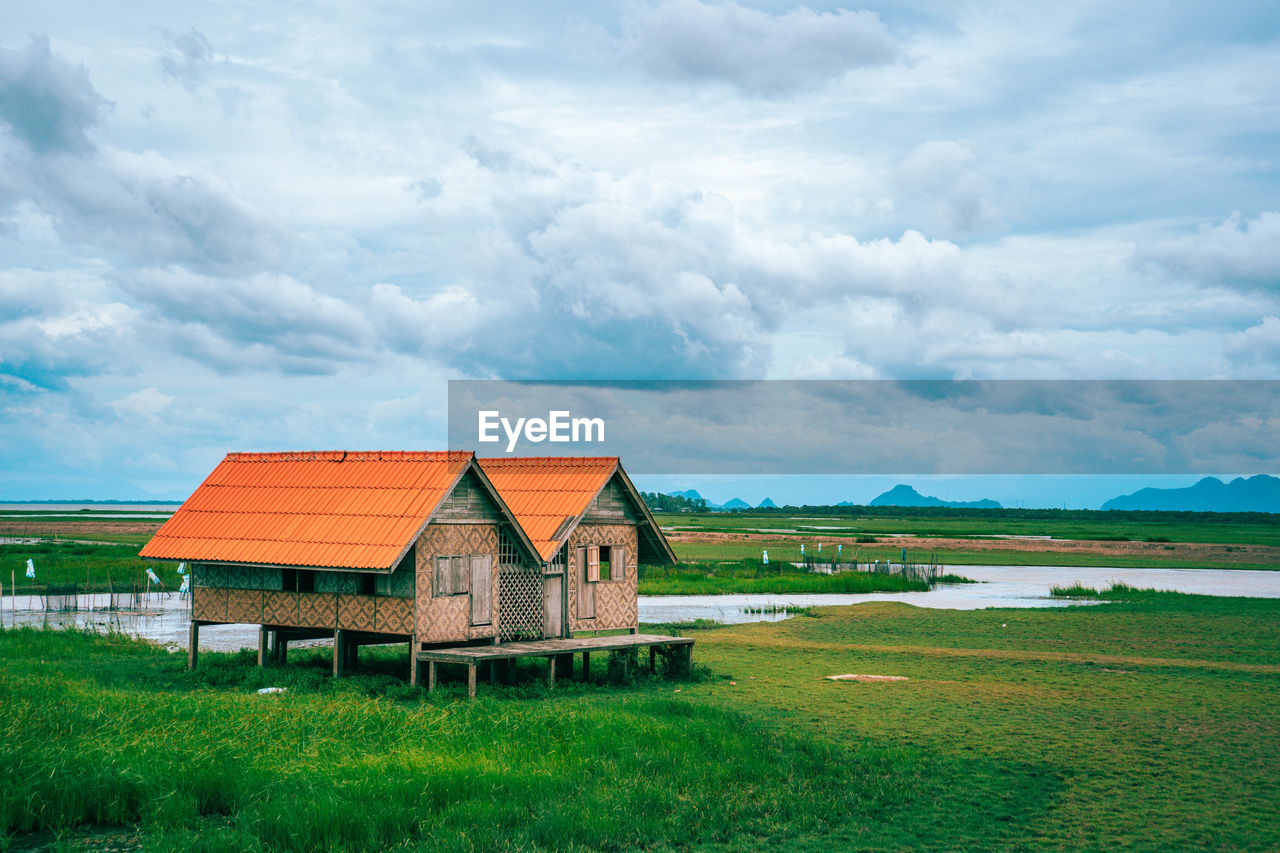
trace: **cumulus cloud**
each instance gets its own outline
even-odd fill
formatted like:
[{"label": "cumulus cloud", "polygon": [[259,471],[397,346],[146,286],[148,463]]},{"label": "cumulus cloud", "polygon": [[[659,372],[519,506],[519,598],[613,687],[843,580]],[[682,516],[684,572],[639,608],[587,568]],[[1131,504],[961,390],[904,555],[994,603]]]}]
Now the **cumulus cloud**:
[{"label": "cumulus cloud", "polygon": [[109,105],[90,84],[88,71],[82,65],[74,67],[54,56],[47,37],[33,36],[25,49],[0,49],[0,120],[9,126],[16,137],[36,152],[84,152],[93,148],[86,134],[99,120]]},{"label": "cumulus cloud", "polygon": [[1280,213],[1267,211],[1252,219],[1244,218],[1238,211],[1218,225],[1203,224],[1196,233],[1176,238],[1139,244],[1133,259],[1139,264],[1205,284],[1251,289],[1280,291]]},{"label": "cumulus cloud", "polygon": [[206,69],[213,56],[212,47],[203,33],[193,28],[181,33],[165,31],[164,36],[173,51],[159,58],[162,72],[168,77],[178,82],[190,91],[198,88],[205,80]]},{"label": "cumulus cloud", "polygon": [[160,413],[173,402],[174,398],[161,392],[155,386],[141,389],[122,398],[111,402],[111,406],[122,416],[145,420],[156,420]]},{"label": "cumulus cloud", "polygon": [[960,142],[946,140],[925,142],[909,153],[897,168],[896,183],[906,203],[923,207],[928,220],[940,233],[962,235],[999,228],[1002,223],[999,211],[987,197],[989,191],[976,169],[977,155],[970,145]]},{"label": "cumulus cloud", "polygon": [[775,16],[730,2],[712,6],[695,0],[672,0],[638,14],[631,23],[632,32],[627,47],[650,71],[666,77],[726,81],[746,92],[774,96],[821,84],[858,67],[888,63],[899,55],[899,46],[875,13],[868,11],[817,12],[802,6]]},{"label": "cumulus cloud", "polygon": [[217,179],[180,169],[156,153],[136,154],[97,146],[86,136],[107,102],[97,93],[84,67],[74,67],[53,53],[46,39],[33,39],[25,51],[0,51],[0,117],[23,146],[0,148],[0,206],[23,207],[45,216],[62,239],[92,246],[120,258],[147,263],[173,262],[208,271],[238,271],[277,265],[291,242],[279,225],[253,208]]}]

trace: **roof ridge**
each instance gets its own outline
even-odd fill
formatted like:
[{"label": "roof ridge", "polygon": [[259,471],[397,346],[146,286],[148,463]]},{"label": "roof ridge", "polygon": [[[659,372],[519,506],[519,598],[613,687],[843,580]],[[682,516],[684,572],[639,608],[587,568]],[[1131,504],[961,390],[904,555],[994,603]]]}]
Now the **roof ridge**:
[{"label": "roof ridge", "polygon": [[422,462],[430,461],[460,462],[469,460],[475,456],[473,451],[398,451],[378,450],[366,451],[319,450],[313,451],[243,452],[228,452],[224,460],[228,462],[294,462],[327,461],[335,462],[352,461]]}]

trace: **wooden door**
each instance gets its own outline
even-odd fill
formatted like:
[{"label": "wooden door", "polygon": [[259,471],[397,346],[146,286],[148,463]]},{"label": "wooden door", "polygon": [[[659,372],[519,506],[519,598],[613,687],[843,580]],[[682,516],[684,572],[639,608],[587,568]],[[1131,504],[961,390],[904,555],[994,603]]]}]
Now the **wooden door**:
[{"label": "wooden door", "polygon": [[544,621],[543,636],[547,638],[558,638],[563,636],[563,575],[544,575]]},{"label": "wooden door", "polygon": [[487,625],[492,623],[492,563],[493,559],[491,553],[481,555],[470,555],[470,581],[471,625]]},{"label": "wooden door", "polygon": [[[577,548],[576,573],[578,591],[576,614],[579,619],[595,619],[595,584],[591,582],[589,575],[592,567],[588,561],[588,547],[583,547]],[[598,561],[595,565],[598,570]]]}]

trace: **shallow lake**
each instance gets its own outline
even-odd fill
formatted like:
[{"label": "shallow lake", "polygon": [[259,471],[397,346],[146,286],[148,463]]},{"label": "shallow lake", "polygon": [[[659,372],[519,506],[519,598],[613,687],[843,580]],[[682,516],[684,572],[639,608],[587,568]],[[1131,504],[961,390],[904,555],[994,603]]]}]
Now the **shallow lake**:
[{"label": "shallow lake", "polygon": [[[1280,598],[1280,572],[1260,571],[1021,566],[952,566],[945,570],[982,582],[974,584],[942,584],[927,592],[858,594],[773,594],[689,596],[641,596],[638,603],[641,622],[682,622],[702,618],[727,623],[780,620],[787,617],[781,613],[749,613],[748,609],[842,605],[873,601],[895,601],[923,607],[950,609],[979,609],[993,607],[1036,607],[1079,606],[1097,603],[1089,600],[1054,599],[1048,595],[1051,585],[1066,586],[1078,582],[1087,587],[1103,588],[1117,581],[1136,587],[1212,595]],[[4,598],[3,624],[14,624],[91,627],[102,631],[112,628],[179,650],[186,648],[189,603],[175,594],[152,594],[137,612],[80,611],[44,613],[40,597]],[[231,650],[258,647],[258,626],[226,625],[201,628],[201,648],[211,650]],[[92,596],[91,606],[104,607],[108,596]],[[316,640],[292,645],[332,645],[330,640]]]}]

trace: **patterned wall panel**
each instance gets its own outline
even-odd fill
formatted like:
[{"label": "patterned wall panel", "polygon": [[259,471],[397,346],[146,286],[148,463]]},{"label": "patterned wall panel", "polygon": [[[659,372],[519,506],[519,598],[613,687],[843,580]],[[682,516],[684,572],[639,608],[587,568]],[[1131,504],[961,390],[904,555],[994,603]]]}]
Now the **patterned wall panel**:
[{"label": "patterned wall panel", "polygon": [[368,596],[348,595],[338,595],[337,600],[337,627],[341,629],[371,632],[375,630],[374,607],[374,598]]},{"label": "patterned wall panel", "polygon": [[385,633],[393,633],[408,634],[413,631],[413,602],[409,599],[389,597],[384,597],[376,599],[375,630]]},{"label": "patterned wall panel", "polygon": [[358,582],[356,573],[344,572],[329,572],[316,572],[314,588],[316,593],[339,593],[354,594],[358,592]]},{"label": "patterned wall panel", "polygon": [[[567,575],[569,599],[569,628],[570,632],[628,628],[638,627],[637,574],[637,528],[632,525],[618,524],[606,525],[588,524],[584,522],[572,533],[567,544]],[[577,618],[577,576],[581,569],[577,563],[577,547],[587,545],[623,545],[626,549],[626,561],[624,578],[618,581],[602,581],[595,584],[595,619],[581,619]]]},{"label": "patterned wall panel", "polygon": [[237,623],[263,623],[263,591],[254,589],[239,589],[233,588],[228,590],[227,613],[227,621]]},{"label": "patterned wall panel", "polygon": [[292,627],[299,626],[299,593],[277,591],[262,592],[262,624]]},{"label": "patterned wall panel", "polygon": [[227,613],[227,590],[223,588],[194,588],[192,592],[192,619],[198,621],[225,622]]},{"label": "patterned wall panel", "polygon": [[[416,546],[415,611],[414,619],[420,642],[448,642],[494,636],[500,605],[499,599],[498,544],[497,526],[493,524],[447,524],[431,523],[423,533]],[[471,627],[470,622],[470,595],[433,597],[434,573],[434,557],[468,554],[492,554],[495,568],[491,580],[491,597],[495,610],[489,625]]]},{"label": "patterned wall panel", "polygon": [[302,627],[325,628],[332,628],[336,626],[337,612],[337,595],[332,593],[300,593],[298,597],[298,625]]}]

